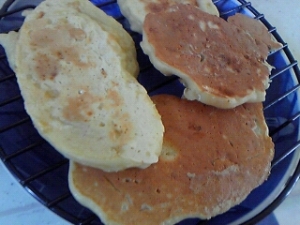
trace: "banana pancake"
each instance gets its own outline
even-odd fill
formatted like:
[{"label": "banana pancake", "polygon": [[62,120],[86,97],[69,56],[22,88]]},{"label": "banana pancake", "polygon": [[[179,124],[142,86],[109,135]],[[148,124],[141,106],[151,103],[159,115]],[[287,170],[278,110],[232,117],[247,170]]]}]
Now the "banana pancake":
[{"label": "banana pancake", "polygon": [[[179,4],[166,11],[157,13],[149,13],[146,17],[144,25],[143,39],[141,46],[145,54],[149,55],[150,60],[157,69],[166,75],[174,74],[179,76],[185,87],[184,93],[184,97],[190,100],[197,100],[210,105],[220,108],[233,108],[246,102],[260,102],[265,100],[265,91],[269,86],[269,77],[271,66],[266,62],[268,45],[274,42],[270,37],[265,42],[260,41],[260,36],[256,35],[249,35],[250,32],[260,26],[259,22],[251,18],[241,15],[237,16],[243,18],[243,21],[251,21],[252,28],[246,31],[238,26],[233,22],[227,22],[221,18],[206,13],[193,6]],[[261,36],[269,35],[267,30],[260,29],[263,33]]]},{"label": "banana pancake", "polygon": [[[115,34],[120,32],[107,27],[111,18],[98,9],[99,16],[94,15],[95,19],[101,17],[103,23],[93,19],[81,9],[81,4],[87,4],[86,8],[93,9],[93,5],[88,1],[68,0],[49,0],[42,3],[32,12],[27,16],[23,25],[20,30],[15,52],[16,75],[25,104],[26,109],[39,133],[52,145],[66,157],[83,164],[99,168],[108,171],[116,171],[131,167],[139,167],[144,168],[157,161],[160,154],[162,145],[163,127],[160,116],[146,91],[133,76],[135,69],[129,69],[125,66],[127,53],[120,54],[124,49],[119,42],[121,35]],[[135,59],[130,59],[129,64],[136,65],[130,61]]]},{"label": "banana pancake", "polygon": [[220,109],[194,101],[185,100],[171,95],[157,95],[152,98],[162,118],[165,129],[163,144],[163,150],[158,163],[152,165],[145,169],[132,168],[122,171],[110,173],[71,162],[69,173],[69,184],[71,192],[80,203],[94,211],[101,219],[104,224],[127,225],[137,224],[150,225],[165,225],[174,224],[186,218],[197,218],[207,219],[222,213],[243,201],[251,191],[266,180],[270,171],[270,165],[274,152],[274,146],[271,139],[268,135],[268,129],[265,122],[261,103],[248,103],[232,109]]},{"label": "banana pancake", "polygon": [[218,10],[212,1],[213,0],[117,0],[118,4],[122,13],[127,19],[129,22],[131,30],[135,31],[142,34],[143,29],[143,25],[146,15],[151,12],[158,12],[166,10],[169,7],[177,3],[194,5],[198,7],[202,10],[213,15],[219,16]]}]

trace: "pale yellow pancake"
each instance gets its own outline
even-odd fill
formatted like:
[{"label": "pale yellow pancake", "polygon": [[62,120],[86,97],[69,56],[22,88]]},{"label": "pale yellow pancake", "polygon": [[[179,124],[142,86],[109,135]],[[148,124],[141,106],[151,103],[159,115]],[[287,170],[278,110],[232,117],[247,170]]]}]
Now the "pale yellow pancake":
[{"label": "pale yellow pancake", "polygon": [[165,130],[162,153],[159,162],[145,169],[130,169],[114,173],[108,173],[72,162],[70,163],[69,180],[70,190],[74,196],[80,203],[89,208],[97,214],[105,224],[124,225],[140,224],[147,225],[165,225],[174,224],[186,218],[198,217],[204,219],[208,219],[224,212],[243,201],[251,191],[266,180],[270,171],[270,165],[274,152],[274,146],[271,139],[268,135],[268,129],[265,123],[261,103],[250,103],[242,105],[230,110],[219,109],[205,105],[197,101],[182,100],[174,96],[166,95],[159,95],[152,98],[161,115]]},{"label": "pale yellow pancake", "polygon": [[[153,103],[145,90],[134,77],[134,70],[127,68],[126,63],[128,55],[123,50],[127,48],[125,42],[120,45],[119,35],[113,32],[120,33],[120,25],[116,25],[116,31],[108,27],[109,23],[114,24],[113,19],[100,10],[95,8],[89,1],[69,0],[46,0],[27,16],[23,25],[20,30],[15,53],[15,71],[24,101],[26,110],[40,134],[61,153],[68,158],[81,163],[108,171],[116,171],[131,167],[139,167],[144,168],[157,161],[161,151],[163,134],[164,129],[160,117]],[[100,18],[104,21],[93,19],[81,9],[81,4],[85,4],[86,8],[100,14],[92,17]],[[135,57],[129,59],[128,64],[137,64]]]}]

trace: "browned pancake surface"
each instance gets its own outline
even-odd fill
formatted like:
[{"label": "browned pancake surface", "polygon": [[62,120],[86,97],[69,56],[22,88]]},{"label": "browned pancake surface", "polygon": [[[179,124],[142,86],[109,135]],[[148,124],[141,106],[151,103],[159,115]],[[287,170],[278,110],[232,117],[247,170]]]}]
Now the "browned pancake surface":
[{"label": "browned pancake surface", "polygon": [[[131,169],[114,173],[108,173],[74,163],[71,175],[72,183],[82,196],[94,202],[98,206],[91,209],[102,217],[103,222],[114,222],[118,224],[163,224],[172,224],[188,217],[210,218],[227,210],[234,205],[240,203],[249,193],[253,189],[263,182],[268,176],[270,168],[270,162],[273,156],[273,143],[266,133],[267,131],[260,103],[246,104],[231,110],[224,110],[211,107],[195,101],[182,100],[176,97],[167,95],[159,95],[152,98],[157,107],[166,130],[164,138],[164,149],[159,161],[146,169]],[[87,205],[83,199],[82,204]]]},{"label": "browned pancake surface", "polygon": [[166,10],[171,6],[178,4],[178,3],[183,4],[187,4],[195,6],[202,10],[206,12],[214,15],[219,16],[219,13],[217,8],[211,0],[118,0],[117,2],[119,6],[121,12],[128,21],[132,30],[137,32],[142,33],[144,20],[146,15],[151,12],[154,13],[160,12]]},{"label": "browned pancake surface", "polygon": [[[176,74],[182,78],[185,84],[189,81],[195,83],[200,93],[203,92],[208,93],[213,97],[228,99],[233,98],[240,98],[239,105],[246,101],[257,102],[264,100],[263,97],[246,97],[254,94],[252,93],[264,93],[268,85],[270,69],[265,62],[268,52],[254,41],[257,36],[253,37],[241,28],[218,17],[206,13],[190,5],[184,5],[178,4],[167,11],[158,13],[149,13],[146,17],[144,25],[144,32],[147,36],[147,41],[153,48],[155,57],[161,62],[178,71]],[[249,18],[244,21],[252,20],[249,24],[259,23],[253,19]],[[221,108],[229,108],[225,102]],[[261,42],[265,45],[269,43]],[[263,31],[268,34],[266,29]]]},{"label": "browned pancake surface", "polygon": [[155,13],[159,12],[164,11],[167,9],[171,6],[175,4],[181,3],[182,4],[188,4],[192,5],[197,6],[197,1],[195,0],[186,0],[182,1],[182,0],[177,1],[171,0],[173,1],[168,0],[152,1],[146,0],[142,0],[142,2],[144,2],[146,6],[146,11]]}]

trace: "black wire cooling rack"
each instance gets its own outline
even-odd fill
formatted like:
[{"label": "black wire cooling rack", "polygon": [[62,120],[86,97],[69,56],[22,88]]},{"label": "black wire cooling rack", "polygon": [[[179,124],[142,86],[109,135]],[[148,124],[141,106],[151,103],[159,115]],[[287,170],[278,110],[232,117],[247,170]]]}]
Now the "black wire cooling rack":
[{"label": "black wire cooling rack", "polygon": [[[14,72],[10,68],[4,50],[0,45],[0,157],[10,172],[14,175],[21,185],[44,205],[71,223],[84,225],[91,224],[95,225],[103,223],[89,210],[77,203],[70,193],[67,182],[68,166],[68,160],[61,155],[39,136],[25,110]],[[278,34],[275,28],[268,23],[264,16],[254,9],[249,2],[242,0],[235,1],[221,0],[215,0],[214,2],[220,11],[221,17],[225,18],[238,12],[251,14],[263,23],[277,40],[283,44],[282,48],[270,54],[268,60],[270,64],[277,63],[279,57],[282,62],[280,67],[273,70],[271,76],[272,84],[267,93],[267,99],[264,105],[264,110],[271,135],[276,145],[271,175],[287,169],[282,169],[293,162],[293,167],[288,177],[284,182],[280,191],[270,202],[257,213],[243,222],[243,224],[254,224],[274,210],[285,198],[299,177],[300,171],[299,157],[296,162],[292,160],[299,151],[300,140],[298,136],[300,111],[298,102],[299,82],[300,74],[297,62],[293,57],[287,45]],[[153,68],[147,57],[143,55],[139,45],[141,38],[140,34],[130,31],[127,20],[117,11],[112,9],[118,8],[116,0],[94,0],[94,4],[116,18],[132,36],[136,44],[138,59],[140,66],[139,82],[143,84],[150,95],[166,91],[172,94],[177,94],[183,89],[176,77],[165,77]],[[18,31],[24,20],[20,13],[25,9],[34,8],[38,1],[25,1],[18,5],[15,0],[7,0],[0,11],[0,33],[6,33],[12,30]],[[228,212],[229,214],[238,211],[251,212],[252,208],[245,207],[241,204]],[[193,224],[215,224],[210,221],[197,221]],[[285,83],[285,87],[281,88],[280,83]],[[151,77],[146,75],[151,72]],[[284,116],[272,116],[280,114]]]}]

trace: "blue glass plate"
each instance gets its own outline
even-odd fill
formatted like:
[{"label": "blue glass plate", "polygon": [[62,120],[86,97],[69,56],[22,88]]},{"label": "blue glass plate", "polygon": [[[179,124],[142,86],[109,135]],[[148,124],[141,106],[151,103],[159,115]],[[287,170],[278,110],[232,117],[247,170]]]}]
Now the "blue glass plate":
[{"label": "blue glass plate", "polygon": [[[275,154],[269,179],[256,189],[239,205],[234,207],[227,212],[208,221],[204,221],[192,218],[178,223],[182,225],[209,224],[252,224],[257,222],[274,210],[288,194],[299,176],[300,170],[299,160],[300,156],[299,145],[299,118],[300,114],[299,101],[299,82],[300,74],[298,66],[287,46],[276,31],[263,16],[254,9],[249,2],[241,0],[214,0],[215,3],[224,19],[238,12],[261,20],[277,40],[283,44],[283,48],[271,54],[268,58],[268,62],[275,67],[271,75],[272,82],[270,87],[267,91],[267,96],[264,105],[264,111],[269,130],[275,144]],[[100,220],[89,210],[77,203],[70,193],[67,181],[68,161],[39,136],[24,108],[23,102],[14,73],[9,67],[4,51],[0,45],[0,157],[10,171],[23,186],[28,191],[43,204],[67,220],[75,224],[102,224]],[[138,59],[141,71],[138,80],[147,90],[150,95],[165,93],[181,96],[183,89],[182,85],[175,76],[165,77],[152,66],[148,58],[144,55],[139,46],[141,35],[131,31],[128,22],[122,15],[115,0],[91,0],[94,4],[118,20],[131,35],[136,43]],[[20,11],[26,8],[32,8],[42,0],[31,1],[29,6],[27,1],[16,1],[10,0],[0,11],[0,33],[18,29],[23,21]]]}]

